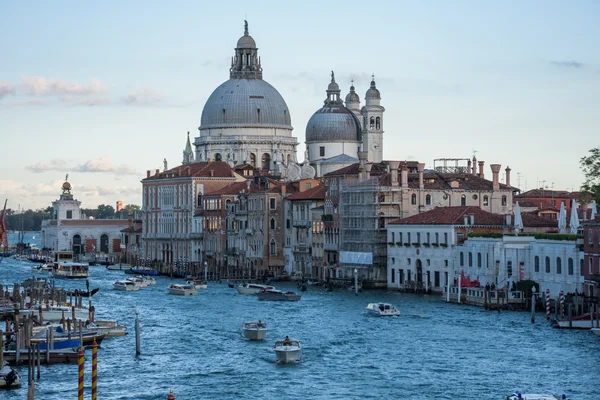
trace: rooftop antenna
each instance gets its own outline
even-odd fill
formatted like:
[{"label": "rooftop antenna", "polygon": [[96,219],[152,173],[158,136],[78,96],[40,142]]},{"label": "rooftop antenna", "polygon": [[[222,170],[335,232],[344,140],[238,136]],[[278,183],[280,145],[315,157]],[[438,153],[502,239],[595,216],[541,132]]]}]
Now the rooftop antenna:
[{"label": "rooftop antenna", "polygon": [[473,156],[476,157],[476,155],[478,152],[478,150],[473,150]]},{"label": "rooftop antenna", "polygon": [[523,175],[519,172],[517,172],[517,183],[519,188],[521,188],[521,175]]}]

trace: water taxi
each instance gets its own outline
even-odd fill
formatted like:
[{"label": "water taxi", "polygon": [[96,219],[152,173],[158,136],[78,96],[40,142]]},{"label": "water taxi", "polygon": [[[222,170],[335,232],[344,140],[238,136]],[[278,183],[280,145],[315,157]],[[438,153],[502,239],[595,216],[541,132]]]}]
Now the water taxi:
[{"label": "water taxi", "polygon": [[274,289],[274,287],[272,286],[260,284],[250,283],[242,283],[236,287],[236,290],[241,294],[256,294],[260,292],[261,290]]},{"label": "water taxi", "polygon": [[369,303],[367,307],[366,307],[369,313],[370,314],[378,316],[398,316],[401,314],[398,310],[394,305],[387,303]]},{"label": "water taxi", "polygon": [[280,341],[276,341],[274,348],[277,358],[279,362],[284,363],[300,361],[302,354],[302,349],[301,342],[298,340],[290,339],[286,336],[284,340]]},{"label": "water taxi", "polygon": [[179,284],[171,284],[168,288],[168,292],[169,294],[178,295],[188,296],[189,295],[197,295],[198,291],[197,290],[193,285]]},{"label": "water taxi", "polygon": [[257,321],[244,322],[242,330],[242,335],[246,338],[250,340],[261,340],[265,339],[266,334],[267,330],[267,324],[259,320]]},{"label": "water taxi", "polygon": [[267,289],[261,291],[257,293],[258,300],[277,301],[298,301],[301,299],[301,295],[295,293],[291,291],[285,291],[274,289]]}]

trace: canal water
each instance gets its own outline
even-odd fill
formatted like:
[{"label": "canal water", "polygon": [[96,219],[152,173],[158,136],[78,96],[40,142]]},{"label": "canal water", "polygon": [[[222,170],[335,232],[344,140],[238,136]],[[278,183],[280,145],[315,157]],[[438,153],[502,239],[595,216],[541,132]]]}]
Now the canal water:
[{"label": "canal water", "polygon": [[[167,286],[173,281],[166,277],[158,277],[157,284],[134,292],[112,291],[112,281],[124,278],[124,273],[95,266],[91,268],[90,287],[101,289],[93,298],[97,318],[126,321],[130,334],[124,337],[105,340],[98,352],[98,399],[164,399],[172,387],[178,400],[197,399],[502,399],[514,391],[564,393],[571,399],[600,400],[600,339],[588,331],[568,331],[552,329],[541,314],[536,315],[536,324],[531,324],[529,313],[503,311],[499,313],[468,306],[443,303],[438,295],[425,296],[383,291],[364,292],[357,296],[349,290],[328,291],[310,286],[298,303],[260,302],[255,296],[239,294],[224,283],[211,283],[196,296],[186,297],[167,295]],[[77,394],[77,365],[42,366],[41,380],[36,381],[36,399],[75,399]],[[286,335],[303,343],[303,362],[291,365],[277,365],[272,345]],[[0,265],[0,280],[3,284],[17,282],[32,276],[31,263],[5,259]],[[243,321],[256,319],[267,321],[269,328],[266,342],[248,342],[240,336]],[[364,309],[369,302],[391,302],[401,310],[401,316],[381,318],[368,316]],[[134,322],[136,305],[140,309],[141,332],[141,356],[135,356]],[[91,353],[87,350],[85,369],[86,399],[91,397]],[[26,399],[27,385],[20,389],[0,392],[0,399]],[[85,281],[56,281],[58,287],[84,289]],[[26,378],[27,368],[19,368]],[[292,284],[280,286],[295,289]]]}]

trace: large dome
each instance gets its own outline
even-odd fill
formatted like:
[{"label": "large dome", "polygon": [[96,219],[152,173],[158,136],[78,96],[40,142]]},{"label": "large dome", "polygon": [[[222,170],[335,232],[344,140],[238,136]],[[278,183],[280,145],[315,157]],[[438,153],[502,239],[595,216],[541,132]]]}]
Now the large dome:
[{"label": "large dome", "polygon": [[360,122],[353,112],[340,104],[328,104],[314,113],[308,122],[306,129],[306,142],[323,142],[346,141],[361,141],[361,127]]},{"label": "large dome", "polygon": [[267,82],[261,79],[231,79],[218,86],[208,99],[202,112],[200,129],[242,127],[262,127],[292,129],[290,113],[286,103],[277,90]]}]

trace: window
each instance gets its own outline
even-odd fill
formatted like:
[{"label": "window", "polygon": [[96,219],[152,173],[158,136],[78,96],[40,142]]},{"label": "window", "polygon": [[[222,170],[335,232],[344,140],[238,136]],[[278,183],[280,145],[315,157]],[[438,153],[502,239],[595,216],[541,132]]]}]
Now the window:
[{"label": "window", "polygon": [[275,220],[276,219],[272,218],[270,220],[270,228],[271,230],[275,230],[276,226]]},{"label": "window", "polygon": [[435,271],[434,274],[434,285],[435,287],[439,287],[440,285],[440,275],[439,271]]},{"label": "window", "polygon": [[326,156],[325,155],[325,148],[324,146],[320,146],[319,149],[319,155],[322,157]]},{"label": "window", "polygon": [[444,244],[447,245],[448,243],[448,233],[444,233]]},{"label": "window", "polygon": [[589,259],[589,274],[593,274],[593,259],[591,256]]},{"label": "window", "polygon": [[407,258],[407,265],[411,265],[411,259],[409,258]]},{"label": "window", "polygon": [[482,265],[482,258],[481,253],[477,253],[477,265],[480,269]]},{"label": "window", "polygon": [[416,242],[419,244],[421,244],[421,238],[420,234],[421,236],[420,232],[417,232],[417,238]]},{"label": "window", "polygon": [[311,184],[310,182],[306,182],[305,187],[306,191],[307,190],[311,189]]},{"label": "window", "polygon": [[[588,242],[591,247],[593,244],[593,231],[590,229],[588,229],[587,232],[588,238]],[[67,211],[67,215],[68,217],[68,213]]]},{"label": "window", "polygon": [[291,224],[290,219],[287,219],[286,222],[286,229],[290,229]]},{"label": "window", "polygon": [[503,195],[501,200],[501,204],[502,206],[506,206],[507,204],[507,196],[505,195]]},{"label": "window", "polygon": [[376,129],[379,130],[381,125],[381,121],[380,117],[376,117]]},{"label": "window", "polygon": [[460,266],[464,266],[464,253],[462,252],[460,252]]},{"label": "window", "polygon": [[216,153],[214,157],[215,157],[215,161],[222,161],[222,157],[220,153]]},{"label": "window", "polygon": [[395,283],[395,270],[393,267],[391,270],[391,283]]},{"label": "window", "polygon": [[276,209],[276,199],[274,198],[270,198],[270,209],[272,210]]},{"label": "window", "polygon": [[583,276],[584,274],[584,259],[580,259],[580,275]]},{"label": "window", "polygon": [[539,256],[535,256],[534,263],[535,272],[539,272],[540,270],[540,261]]},{"label": "window", "polygon": [[430,243],[430,234],[428,231],[426,234],[426,243]]},{"label": "window", "polygon": [[568,261],[568,275],[573,275],[574,273],[574,263],[572,258],[569,258]]},{"label": "window", "polygon": [[426,205],[431,205],[431,195],[427,194],[425,200]]},{"label": "window", "polygon": [[483,197],[483,206],[489,206],[489,199],[487,195]]},{"label": "window", "polygon": [[473,253],[471,252],[469,252],[468,257],[468,266],[471,267],[473,266]]},{"label": "window", "polygon": [[510,278],[512,275],[512,261],[508,261],[507,264],[507,274]]},{"label": "window", "polygon": [[67,210],[66,213],[66,218],[68,219],[72,219],[72,210]]},{"label": "window", "polygon": [[562,275],[562,261],[560,257],[557,257],[556,264],[556,273],[560,275],[561,273]]},{"label": "window", "polygon": [[271,158],[270,154],[266,153],[265,152],[262,156],[261,161],[261,168],[264,170],[270,170],[270,166]]},{"label": "window", "polygon": [[395,233],[393,232],[391,232],[391,242],[394,243],[395,241]]},{"label": "window", "polygon": [[447,267],[449,266],[449,260],[445,259],[447,260],[444,260],[444,266]]},{"label": "window", "polygon": [[416,194],[412,194],[411,199],[411,203],[412,205],[416,205],[417,203],[417,198]]},{"label": "window", "polygon": [[276,256],[276,243],[274,239],[272,239],[270,243],[270,255],[274,256],[275,254]]},{"label": "window", "polygon": [[370,128],[371,130],[374,129],[375,125],[375,119],[376,118],[372,117],[370,119]]},{"label": "window", "polygon": [[465,206],[467,205],[466,200],[466,195],[463,194],[461,197],[461,206]]},{"label": "window", "polygon": [[545,259],[545,271],[546,273],[550,273],[550,258],[547,256]]}]

